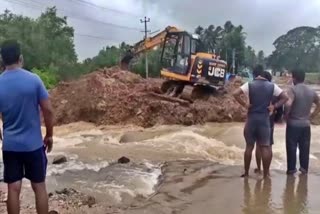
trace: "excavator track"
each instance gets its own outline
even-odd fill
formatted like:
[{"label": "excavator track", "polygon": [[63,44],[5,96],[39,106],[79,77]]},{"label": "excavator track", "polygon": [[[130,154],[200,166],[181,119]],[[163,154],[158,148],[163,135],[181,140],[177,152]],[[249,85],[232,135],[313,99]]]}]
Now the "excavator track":
[{"label": "excavator track", "polygon": [[185,87],[185,83],[180,81],[168,80],[164,82],[161,87],[161,92],[166,95],[173,97],[179,97],[183,91],[184,87]]},{"label": "excavator track", "polygon": [[168,80],[163,83],[161,87],[161,91],[164,95],[172,97],[177,97],[182,99],[191,101],[196,100],[208,100],[210,96],[215,95],[216,93],[216,89],[212,87],[205,85],[193,85],[195,86],[190,85],[186,85],[186,83],[181,81],[169,80]]},{"label": "excavator track", "polygon": [[192,87],[194,88],[193,89],[191,93],[191,99],[194,100],[200,99],[201,100],[208,100],[211,95],[214,95],[216,89],[209,86],[203,85],[196,85]]}]

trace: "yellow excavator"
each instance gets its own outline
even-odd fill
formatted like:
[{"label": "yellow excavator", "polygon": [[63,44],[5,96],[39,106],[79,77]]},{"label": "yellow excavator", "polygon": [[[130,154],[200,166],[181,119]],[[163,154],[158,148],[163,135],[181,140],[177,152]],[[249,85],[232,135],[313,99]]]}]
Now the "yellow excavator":
[{"label": "yellow excavator", "polygon": [[161,88],[161,91],[165,94],[175,97],[179,96],[182,92],[185,86],[189,85],[194,86],[190,97],[197,98],[206,97],[216,90],[223,88],[225,80],[227,65],[225,61],[219,59],[217,55],[209,53],[199,52],[200,42],[198,35],[194,35],[169,25],[166,29],[154,36],[141,41],[137,43],[132,47],[121,60],[121,67],[124,69],[128,69],[129,63],[135,56],[159,46],[162,46],[161,63],[162,68],[160,72],[162,77],[166,79]]}]

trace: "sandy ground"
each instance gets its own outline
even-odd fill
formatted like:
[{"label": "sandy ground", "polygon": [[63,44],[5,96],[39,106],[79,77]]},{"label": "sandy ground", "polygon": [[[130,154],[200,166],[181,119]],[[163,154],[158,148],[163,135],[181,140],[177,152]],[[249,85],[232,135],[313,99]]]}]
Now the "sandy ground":
[{"label": "sandy ground", "polygon": [[254,175],[248,179],[243,179],[239,178],[240,168],[220,165],[204,161],[185,161],[170,163],[165,170],[166,175],[163,184],[155,195],[147,200],[136,204],[124,213],[132,213],[136,214],[141,213],[169,214],[176,213],[190,214],[199,213],[207,214],[216,213],[242,213],[246,214],[263,213],[315,213],[320,209],[320,205],[317,202],[317,191],[312,186],[316,187],[320,183],[318,175],[309,175],[309,177],[286,177],[283,172],[273,171],[272,179],[263,180],[258,176]]}]

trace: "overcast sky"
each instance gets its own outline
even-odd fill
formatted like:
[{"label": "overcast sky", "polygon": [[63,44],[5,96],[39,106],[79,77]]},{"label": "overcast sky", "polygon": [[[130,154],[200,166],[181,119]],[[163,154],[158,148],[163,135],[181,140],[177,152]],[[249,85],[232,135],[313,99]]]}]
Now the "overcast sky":
[{"label": "overcast sky", "polygon": [[[75,39],[76,49],[80,60],[96,55],[101,48],[109,44],[117,44],[123,41],[133,43],[141,39],[143,35],[140,31],[143,27],[139,20],[144,16],[150,17],[151,21],[149,24],[151,31],[159,30],[169,25],[174,25],[192,32],[197,25],[208,26],[210,23],[216,26],[222,25],[228,20],[232,21],[235,25],[241,24],[247,34],[247,44],[253,46],[255,50],[263,50],[268,54],[272,53],[273,47],[272,43],[275,39],[289,30],[297,26],[306,25],[315,27],[320,25],[320,0],[206,0],[97,0],[1,0],[0,9],[3,10],[7,8],[16,13],[33,17],[37,17],[48,6],[56,5],[60,15],[65,15],[69,17],[69,22],[75,29]],[[99,7],[84,3],[86,1],[99,6]]]}]

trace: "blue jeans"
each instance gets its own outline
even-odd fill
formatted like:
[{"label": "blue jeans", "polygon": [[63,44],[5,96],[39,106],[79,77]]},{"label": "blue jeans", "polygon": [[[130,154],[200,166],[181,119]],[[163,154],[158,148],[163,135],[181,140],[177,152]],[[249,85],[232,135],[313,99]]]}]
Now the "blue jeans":
[{"label": "blue jeans", "polygon": [[296,172],[297,171],[296,166],[296,155],[297,147],[299,147],[299,155],[300,167],[300,171],[304,172],[308,172],[309,164],[310,143],[311,135],[311,130],[310,126],[304,127],[298,127],[290,125],[287,125],[286,132],[286,141],[287,163],[287,172],[288,174],[292,174]]}]

